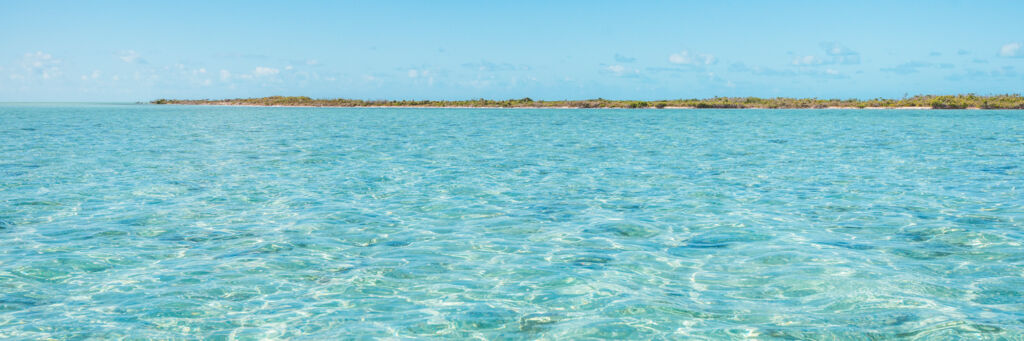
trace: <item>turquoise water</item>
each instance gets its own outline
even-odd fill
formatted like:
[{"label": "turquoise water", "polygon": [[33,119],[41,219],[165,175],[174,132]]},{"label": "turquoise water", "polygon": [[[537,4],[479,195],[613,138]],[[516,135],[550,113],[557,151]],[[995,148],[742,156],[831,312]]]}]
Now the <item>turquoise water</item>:
[{"label": "turquoise water", "polygon": [[0,338],[399,338],[438,337],[502,339],[631,338],[951,338],[1024,338],[1024,111],[745,110],[546,110],[265,108],[119,105],[5,105],[0,105]]}]

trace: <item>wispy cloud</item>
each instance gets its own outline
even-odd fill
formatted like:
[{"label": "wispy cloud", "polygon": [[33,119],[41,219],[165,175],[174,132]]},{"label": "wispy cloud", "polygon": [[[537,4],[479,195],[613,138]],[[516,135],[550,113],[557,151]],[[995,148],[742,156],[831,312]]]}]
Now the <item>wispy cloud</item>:
[{"label": "wispy cloud", "polygon": [[836,42],[826,42],[821,44],[820,44],[830,58],[831,56],[833,63],[851,65],[860,63],[860,54]]},{"label": "wispy cloud", "polygon": [[678,53],[672,54],[669,57],[669,62],[674,64],[698,66],[707,65],[711,65],[717,63],[717,58],[713,55],[707,54],[693,53],[687,50],[684,50]]},{"label": "wispy cloud", "polygon": [[274,68],[259,66],[261,67],[257,67],[253,70],[252,75],[256,77],[263,77],[276,75],[280,73],[280,70]]},{"label": "wispy cloud", "polygon": [[636,61],[636,58],[632,57],[630,57],[617,53],[614,56],[614,60],[619,63],[632,63]]},{"label": "wispy cloud", "polygon": [[815,56],[811,55],[806,55],[808,56],[803,56],[794,58],[792,62],[793,65],[800,66],[822,65],[825,64],[825,60],[820,57]]},{"label": "wispy cloud", "polygon": [[946,77],[946,79],[955,81],[972,80],[985,80],[1014,78],[1020,75],[1013,66],[1004,66],[996,69],[984,70],[968,69],[961,73],[954,74]]},{"label": "wispy cloud", "polygon": [[483,60],[478,62],[465,63],[461,65],[462,67],[478,71],[494,72],[505,71],[525,71],[530,70],[530,67],[526,65],[516,65],[509,63],[497,63]]},{"label": "wispy cloud", "polygon": [[1018,42],[1009,43],[1002,46],[999,53],[1000,57],[1017,58],[1024,58],[1024,51],[1022,51],[1022,44]]},{"label": "wispy cloud", "polygon": [[799,76],[829,79],[844,79],[850,77],[837,69],[827,68],[823,70],[815,68],[783,69],[779,69],[757,66],[749,66],[743,63],[734,63],[729,66],[728,72],[747,73],[759,76],[774,77],[792,77]]},{"label": "wispy cloud", "polygon": [[640,77],[640,71],[635,68],[626,66],[619,64],[614,64],[612,65],[608,65],[603,67],[601,71],[605,73],[620,77]]},{"label": "wispy cloud", "polygon": [[88,75],[84,75],[80,76],[81,80],[93,80],[97,79],[101,76],[101,72],[98,70],[93,70],[91,74]]},{"label": "wispy cloud", "polygon": [[413,84],[424,84],[428,86],[433,86],[435,82],[435,76],[439,76],[443,71],[440,72],[435,69],[425,66],[423,67],[413,68],[409,68],[406,72],[407,77],[415,83]]},{"label": "wispy cloud", "polygon": [[824,42],[818,45],[824,50],[824,55],[805,55],[796,57],[792,60],[791,64],[795,66],[809,66],[832,65],[840,64],[843,65],[851,65],[860,64],[860,54],[836,42]]},{"label": "wispy cloud", "polygon": [[903,75],[917,73],[919,72],[921,68],[926,68],[934,66],[932,63],[917,61],[911,61],[893,67],[885,68],[880,69],[880,71],[894,73]]},{"label": "wispy cloud", "polygon": [[23,54],[22,63],[23,68],[29,75],[38,76],[45,80],[58,77],[62,74],[60,66],[61,64],[61,60],[55,58],[50,54],[39,51],[36,52]]},{"label": "wispy cloud", "polygon": [[135,64],[146,64],[146,62],[136,51],[132,50],[124,50],[126,51],[121,51],[116,54],[117,58],[126,63]]}]

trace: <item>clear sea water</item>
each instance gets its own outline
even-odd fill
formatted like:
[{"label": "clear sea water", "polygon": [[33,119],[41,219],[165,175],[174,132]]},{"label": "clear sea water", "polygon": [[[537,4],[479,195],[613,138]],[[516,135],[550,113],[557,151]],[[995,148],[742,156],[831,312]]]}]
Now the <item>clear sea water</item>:
[{"label": "clear sea water", "polygon": [[18,339],[134,338],[297,339],[446,337],[451,338],[524,339],[627,338],[633,339],[912,338],[1022,339],[1024,324],[1024,111],[764,110],[572,110],[271,108],[124,105],[4,104],[0,106],[0,337]]}]

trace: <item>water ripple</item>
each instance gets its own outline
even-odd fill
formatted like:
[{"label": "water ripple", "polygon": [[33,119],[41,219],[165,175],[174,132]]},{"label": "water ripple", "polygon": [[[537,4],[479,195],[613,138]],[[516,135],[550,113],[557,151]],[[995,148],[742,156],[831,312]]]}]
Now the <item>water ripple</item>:
[{"label": "water ripple", "polygon": [[0,337],[16,339],[133,338],[406,338],[565,339],[588,338],[673,339],[789,338],[1015,339],[1024,335],[1024,176],[1024,115],[1019,111],[930,111],[926,114],[897,111],[701,110],[529,110],[269,108],[108,105],[7,105],[0,105],[0,301]]}]

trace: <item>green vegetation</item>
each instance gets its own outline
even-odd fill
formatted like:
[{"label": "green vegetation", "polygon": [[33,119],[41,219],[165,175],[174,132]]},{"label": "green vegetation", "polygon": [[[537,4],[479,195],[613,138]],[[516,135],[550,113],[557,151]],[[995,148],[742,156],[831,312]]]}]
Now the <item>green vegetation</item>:
[{"label": "green vegetation", "polygon": [[490,100],[482,99],[445,101],[329,99],[313,99],[305,96],[295,97],[277,96],[258,98],[212,100],[181,100],[163,99],[153,100],[151,104],[224,105],[282,106],[339,107],[483,107],[510,108],[709,108],[754,108],[775,109],[826,108],[884,108],[983,109],[1024,109],[1024,97],[1018,94],[982,96],[970,94],[966,95],[921,95],[900,99],[887,99],[879,98],[866,100],[850,99],[784,98],[730,97],[718,97],[706,99],[688,99],[645,101],[608,100],[604,99],[548,101],[535,101],[529,98],[502,100]]}]

